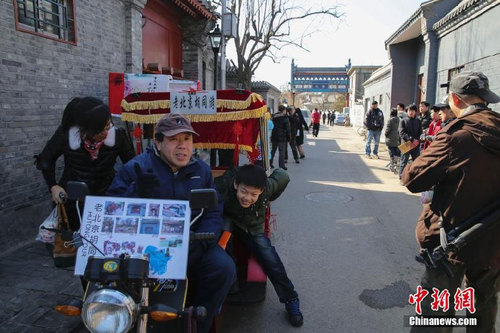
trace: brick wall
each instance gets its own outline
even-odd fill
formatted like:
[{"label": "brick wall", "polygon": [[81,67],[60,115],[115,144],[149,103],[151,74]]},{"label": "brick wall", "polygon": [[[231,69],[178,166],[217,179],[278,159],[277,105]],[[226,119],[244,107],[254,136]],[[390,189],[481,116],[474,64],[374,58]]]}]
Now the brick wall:
[{"label": "brick wall", "polygon": [[[77,45],[71,45],[16,30],[13,1],[4,1],[0,2],[0,93],[0,184],[0,213],[2,217],[0,221],[0,252],[35,235],[37,228],[50,209],[50,198],[40,172],[33,165],[33,155],[39,153],[58,125],[65,105],[75,96],[93,95],[106,101],[108,90],[108,72],[124,72],[127,68],[127,54],[131,63],[140,59],[140,51],[127,52],[127,38],[141,38],[141,31],[130,27],[130,19],[127,26],[126,15],[135,16],[136,7],[141,5],[141,1],[97,0],[87,0],[75,1]],[[127,35],[126,30],[133,31]]]},{"label": "brick wall", "polygon": [[[500,95],[500,54],[495,54],[486,57],[463,64],[463,68],[462,71],[476,71],[483,72],[488,78],[491,90],[495,92],[498,95]],[[446,83],[448,80],[448,70],[443,70],[438,73],[438,82],[436,90],[436,100],[441,101],[445,97],[447,93],[446,88],[441,88],[440,84]],[[500,113],[500,103],[488,105],[494,110]]]},{"label": "brick wall", "polygon": [[[211,21],[201,20],[195,20],[189,17],[185,17],[182,23],[183,38],[182,43],[182,61],[185,79],[190,80],[197,81],[199,80],[202,85],[202,89],[213,89],[214,58],[214,54],[208,38],[208,34],[213,28],[215,23]],[[203,81],[205,81],[205,86],[203,86]],[[202,66],[204,62],[206,66]],[[220,78],[217,79],[220,83]]]}]

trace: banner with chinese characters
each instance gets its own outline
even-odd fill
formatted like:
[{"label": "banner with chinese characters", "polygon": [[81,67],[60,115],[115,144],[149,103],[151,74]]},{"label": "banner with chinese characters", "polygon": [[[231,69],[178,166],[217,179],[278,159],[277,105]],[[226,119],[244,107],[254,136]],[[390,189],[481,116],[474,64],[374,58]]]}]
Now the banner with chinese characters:
[{"label": "banner with chinese characters", "polygon": [[171,113],[178,114],[215,114],[217,110],[217,104],[216,93],[215,89],[210,91],[204,91],[182,92],[171,92],[170,97],[171,98],[170,105]]},{"label": "banner with chinese characters", "polygon": [[122,253],[133,255],[145,256],[149,257],[149,277],[163,279],[185,279],[186,275],[189,243],[190,210],[189,201],[109,197],[86,196],[80,232],[83,237],[83,245],[78,250],[75,268],[75,275],[83,275],[89,256],[102,256],[98,249],[106,256],[118,257]]}]

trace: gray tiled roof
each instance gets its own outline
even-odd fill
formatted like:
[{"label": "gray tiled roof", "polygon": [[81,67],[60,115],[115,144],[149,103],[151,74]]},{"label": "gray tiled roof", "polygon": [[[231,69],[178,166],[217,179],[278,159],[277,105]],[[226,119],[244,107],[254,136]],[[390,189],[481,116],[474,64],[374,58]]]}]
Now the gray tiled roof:
[{"label": "gray tiled roof", "polygon": [[474,10],[483,8],[488,5],[499,1],[497,0],[462,0],[458,5],[445,16],[440,20],[433,25],[433,30],[438,30],[454,22],[459,20],[466,14]]},{"label": "gray tiled roof", "polygon": [[266,81],[252,81],[251,84],[252,90],[257,89],[270,89],[278,91],[280,91],[280,90],[270,83]]}]

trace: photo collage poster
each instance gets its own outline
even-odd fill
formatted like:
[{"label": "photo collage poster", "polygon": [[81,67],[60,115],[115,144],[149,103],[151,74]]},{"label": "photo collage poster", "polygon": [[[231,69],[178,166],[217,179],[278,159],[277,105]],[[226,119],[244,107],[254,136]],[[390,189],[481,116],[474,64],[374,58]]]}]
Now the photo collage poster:
[{"label": "photo collage poster", "polygon": [[83,245],[78,250],[75,268],[75,275],[83,275],[89,256],[102,256],[95,247],[102,251],[107,257],[118,257],[123,253],[138,256],[143,255],[148,257],[150,269],[149,277],[161,279],[185,279],[187,267],[187,260],[189,244],[190,210],[189,201],[129,198],[86,196],[80,232],[82,236],[91,242],[93,246],[83,239]]}]

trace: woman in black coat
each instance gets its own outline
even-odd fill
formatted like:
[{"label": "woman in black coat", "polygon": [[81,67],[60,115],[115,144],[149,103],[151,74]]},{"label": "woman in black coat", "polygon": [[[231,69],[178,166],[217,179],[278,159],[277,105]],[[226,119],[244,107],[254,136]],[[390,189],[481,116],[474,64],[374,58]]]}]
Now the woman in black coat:
[{"label": "woman in black coat", "polygon": [[299,118],[299,122],[298,123],[297,128],[299,132],[297,136],[295,137],[296,141],[297,148],[301,159],[305,157],[305,154],[302,146],[304,142],[304,129],[308,131],[309,131],[309,128],[303,116],[302,112],[300,108],[296,108],[296,114],[297,114]]},{"label": "woman in black coat", "polygon": [[[67,196],[66,187],[68,181],[80,181],[88,184],[90,195],[103,195],[114,178],[115,172],[114,167],[118,156],[124,164],[135,156],[133,147],[124,129],[114,127],[111,121],[110,109],[99,99],[92,97],[83,98],[74,98],[65,108],[61,124],[46,144],[41,154],[37,156],[37,168],[42,171],[43,176],[55,203],[63,203],[61,196]],[[66,207],[69,221],[73,230],[79,230],[79,222],[74,203],[67,202]],[[56,183],[56,163],[60,155],[64,155],[64,168],[61,178]]]}]

